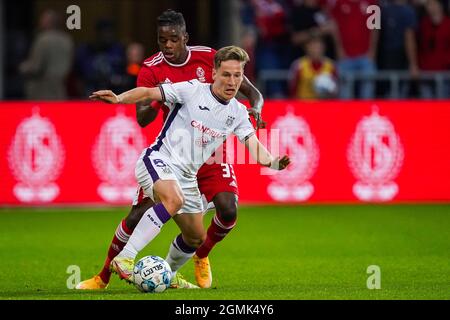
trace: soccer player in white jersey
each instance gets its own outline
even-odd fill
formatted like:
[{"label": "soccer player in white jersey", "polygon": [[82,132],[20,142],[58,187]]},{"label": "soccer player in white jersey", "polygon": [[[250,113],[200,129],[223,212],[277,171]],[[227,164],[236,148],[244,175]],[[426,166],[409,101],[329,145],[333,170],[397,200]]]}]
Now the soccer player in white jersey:
[{"label": "soccer player in white jersey", "polygon": [[[144,150],[136,165],[136,177],[144,192],[157,203],[146,212],[138,223],[125,247],[111,262],[111,269],[128,282],[132,282],[134,259],[141,250],[156,237],[163,225],[173,216],[180,229],[190,228],[197,239],[190,239],[190,243],[201,244],[205,236],[202,217],[203,205],[196,178],[197,171],[230,134],[234,134],[249,150],[251,155],[261,165],[279,170],[285,169],[290,162],[288,156],[273,157],[259,141],[256,136],[245,106],[238,102],[235,98],[243,78],[245,64],[249,59],[247,53],[239,47],[231,46],[220,49],[214,57],[213,84],[204,84],[194,80],[172,84],[164,84],[156,88],[139,87],[117,95],[109,90],[96,91],[89,97],[93,100],[99,100],[111,103],[132,104],[149,99],[165,102],[171,110],[157,139],[150,147]],[[182,250],[171,247],[167,260],[174,273],[191,258],[191,254],[184,254]],[[188,245],[182,241],[175,245],[181,246]]]}]

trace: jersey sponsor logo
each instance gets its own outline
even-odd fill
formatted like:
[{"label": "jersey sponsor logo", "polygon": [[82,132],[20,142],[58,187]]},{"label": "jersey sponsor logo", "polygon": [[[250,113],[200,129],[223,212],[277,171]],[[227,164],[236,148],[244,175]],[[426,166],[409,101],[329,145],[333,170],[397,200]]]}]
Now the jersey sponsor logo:
[{"label": "jersey sponsor logo", "polygon": [[202,67],[198,66],[196,72],[197,77],[200,82],[206,82],[205,73],[204,69]]},{"label": "jersey sponsor logo", "polygon": [[199,106],[199,109],[202,110],[206,111],[210,111],[210,109],[208,107],[204,106]]},{"label": "jersey sponsor logo", "polygon": [[353,192],[356,197],[363,201],[387,201],[393,199],[399,190],[398,185],[393,181],[397,176],[402,167],[404,158],[404,150],[399,137],[391,121],[387,117],[381,116],[375,106],[371,115],[363,117],[361,121],[357,124],[356,130],[352,138],[348,147],[347,154],[348,164],[354,176],[358,180],[353,187]]},{"label": "jersey sponsor logo", "polygon": [[279,129],[279,155],[287,154],[291,159],[291,163],[284,171],[277,171],[274,175],[273,170],[264,167],[262,173],[266,173],[271,178],[272,182],[268,184],[267,192],[275,201],[305,201],[309,199],[314,192],[314,187],[310,181],[317,169],[319,158],[319,148],[307,122],[303,117],[294,114],[293,108],[289,109],[287,114],[276,119],[270,129]]},{"label": "jersey sponsor logo", "polygon": [[191,126],[195,128],[202,133],[210,136],[214,138],[218,138],[223,136],[221,133],[209,128],[209,127],[203,125],[202,123],[195,120],[192,120],[191,122]]},{"label": "jersey sponsor logo", "polygon": [[97,189],[98,195],[107,202],[115,202],[128,201],[132,200],[135,189],[135,177],[134,172],[136,161],[144,148],[146,144],[145,139],[140,129],[132,118],[127,117],[120,110],[117,115],[108,119],[102,126],[92,150],[92,161],[96,172],[101,181]]},{"label": "jersey sponsor logo", "polygon": [[64,165],[65,151],[60,138],[57,133],[54,125],[50,120],[39,115],[39,108],[34,108],[32,116],[23,120],[18,126],[10,146],[8,154],[8,159],[9,165],[14,176],[19,183],[13,187],[13,192],[17,199],[25,203],[36,202],[47,203],[52,201],[59,195],[60,190],[55,181],[59,176]]}]

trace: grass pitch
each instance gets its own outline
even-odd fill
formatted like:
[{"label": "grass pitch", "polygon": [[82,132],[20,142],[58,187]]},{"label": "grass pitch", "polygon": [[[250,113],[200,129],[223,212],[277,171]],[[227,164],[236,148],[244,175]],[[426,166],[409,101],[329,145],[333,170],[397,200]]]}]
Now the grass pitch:
[{"label": "grass pitch", "polygon": [[[238,225],[223,242],[219,243],[210,255],[213,274],[213,289],[195,290],[168,290],[161,294],[142,294],[113,275],[109,288],[100,292],[77,291],[66,288],[71,273],[67,273],[68,266],[79,265],[82,280],[97,273],[103,264],[106,252],[118,222],[128,213],[128,208],[38,209],[0,209],[0,299],[104,299],[197,300],[274,299],[278,300],[321,299],[450,299],[450,205],[385,205],[331,206],[266,207],[239,207]],[[178,233],[176,225],[170,221],[158,236],[138,257],[150,254],[165,257],[170,243]],[[380,266],[381,273],[381,290],[369,290],[366,285],[368,277],[367,268],[372,265]],[[180,269],[188,280],[194,281],[192,261]],[[212,213],[205,217],[205,224],[209,225]]]}]

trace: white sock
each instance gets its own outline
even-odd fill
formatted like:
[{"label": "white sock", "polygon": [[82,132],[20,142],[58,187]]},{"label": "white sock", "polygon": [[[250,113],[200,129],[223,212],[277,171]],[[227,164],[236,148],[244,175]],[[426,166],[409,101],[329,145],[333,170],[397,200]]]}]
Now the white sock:
[{"label": "white sock", "polygon": [[182,238],[180,233],[174,240],[171,244],[169,250],[168,254],[165,260],[167,261],[170,266],[174,275],[171,276],[175,276],[176,272],[194,255],[196,248],[193,248],[187,245]]},{"label": "white sock", "polygon": [[170,219],[170,215],[162,204],[163,203],[159,203],[146,211],[135,228],[127,243],[123,249],[117,256],[135,259],[136,255],[158,235],[163,225]]}]

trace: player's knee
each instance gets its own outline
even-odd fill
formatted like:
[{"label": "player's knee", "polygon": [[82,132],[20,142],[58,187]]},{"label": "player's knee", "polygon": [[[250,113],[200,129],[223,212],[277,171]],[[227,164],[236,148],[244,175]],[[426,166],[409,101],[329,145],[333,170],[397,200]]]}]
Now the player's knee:
[{"label": "player's knee", "polygon": [[139,211],[140,210],[136,210],[134,206],[127,217],[126,216],[125,222],[127,227],[131,230],[132,230],[135,228],[139,221],[142,216]]},{"label": "player's knee", "polygon": [[235,221],[237,217],[237,204],[238,202],[237,197],[234,193],[224,192],[216,195],[213,200],[217,213],[219,217],[222,221],[226,223],[230,223]]},{"label": "player's knee", "polygon": [[236,220],[237,218],[237,205],[234,203],[221,203],[221,205],[217,206],[216,205],[216,210],[221,220],[225,222],[232,222]]},{"label": "player's knee", "polygon": [[136,226],[145,212],[154,205],[154,202],[149,198],[145,198],[138,204],[133,206],[125,220],[126,224],[127,227],[131,230],[133,230]]},{"label": "player's knee", "polygon": [[162,201],[164,206],[168,212],[172,215],[176,214],[182,207],[184,205],[184,201],[185,201],[184,197],[182,194],[176,193],[167,198],[163,200]]}]

